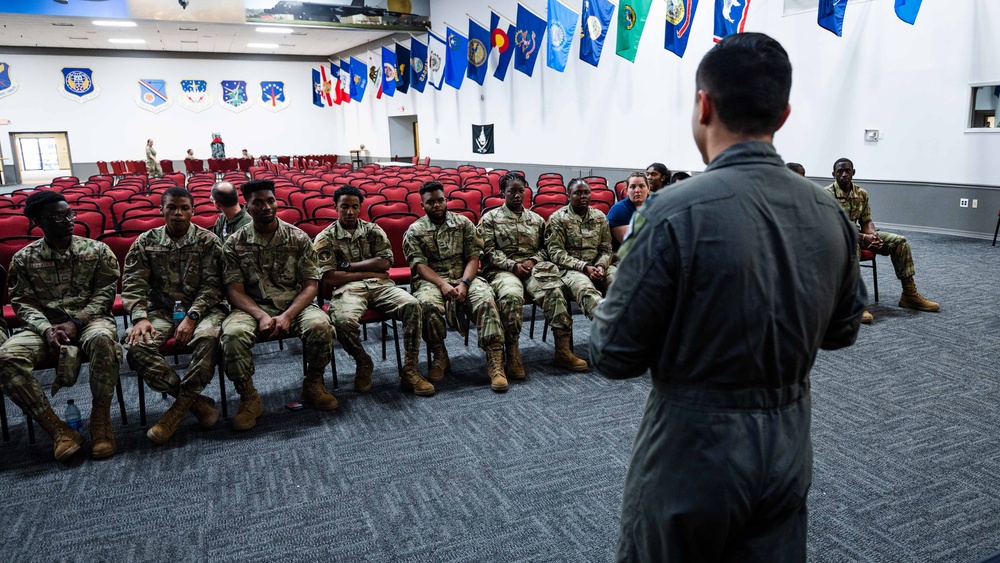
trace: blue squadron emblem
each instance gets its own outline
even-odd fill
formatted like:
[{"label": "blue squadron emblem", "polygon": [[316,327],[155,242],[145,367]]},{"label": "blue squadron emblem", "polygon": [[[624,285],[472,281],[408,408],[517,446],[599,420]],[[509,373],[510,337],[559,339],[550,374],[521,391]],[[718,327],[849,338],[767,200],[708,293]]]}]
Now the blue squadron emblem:
[{"label": "blue squadron emblem", "polygon": [[182,79],[180,83],[181,85],[182,93],[177,100],[179,105],[184,108],[195,112],[200,112],[211,106],[214,100],[208,92],[208,84],[206,80],[190,79]]},{"label": "blue squadron emblem", "polygon": [[166,92],[166,81],[157,79],[142,79],[138,80],[139,92],[135,102],[142,108],[154,113],[158,113],[170,107],[173,101],[168,96]]},{"label": "blue squadron emblem", "polygon": [[18,84],[10,75],[10,65],[0,61],[0,99],[16,92],[18,88]]},{"label": "blue squadron emblem", "polygon": [[247,93],[247,83],[244,81],[221,81],[223,91],[222,106],[231,111],[238,113],[248,109],[252,105]]},{"label": "blue squadron emblem", "polygon": [[[260,81],[261,92],[261,96],[259,100],[261,107],[273,112],[276,112],[286,108],[290,104],[286,98],[284,90],[284,82],[280,81]],[[332,85],[326,81],[322,87],[327,91],[326,88],[332,89]]]},{"label": "blue squadron emblem", "polygon": [[93,71],[88,68],[63,68],[62,71],[63,76],[61,94],[80,103],[86,102],[95,98],[99,95],[100,90],[93,78]]}]

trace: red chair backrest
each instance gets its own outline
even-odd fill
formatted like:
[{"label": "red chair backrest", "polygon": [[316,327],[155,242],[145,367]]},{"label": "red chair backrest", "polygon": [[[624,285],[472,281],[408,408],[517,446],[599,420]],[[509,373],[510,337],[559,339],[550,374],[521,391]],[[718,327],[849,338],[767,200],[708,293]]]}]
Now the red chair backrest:
[{"label": "red chair backrest", "polygon": [[410,213],[393,213],[377,217],[374,221],[378,226],[382,228],[390,242],[394,258],[393,267],[409,267],[404,253],[402,244],[405,233],[410,226],[420,218],[418,216]]},{"label": "red chair backrest", "polygon": [[556,193],[537,193],[534,197],[534,204],[536,205],[550,203],[556,203],[560,205],[564,205],[569,201],[564,191]]},{"label": "red chair backrest", "polygon": [[397,186],[395,187],[384,187],[378,192],[386,197],[388,201],[406,201],[406,198],[409,191],[405,186]]},{"label": "red chair backrest", "polygon": [[536,193],[540,194],[545,193],[558,193],[565,194],[567,189],[561,184],[551,184],[536,185]]},{"label": "red chair backrest", "polygon": [[196,225],[209,230],[212,230],[217,220],[217,214],[202,214],[192,216],[191,222]]},{"label": "red chair backrest", "polygon": [[[32,221],[22,213],[16,212],[0,212],[0,238],[23,236],[27,234]],[[6,266],[5,264],[0,264]]]},{"label": "red chair backrest", "polygon": [[554,203],[539,203],[531,207],[530,209],[547,221],[551,215],[551,214],[565,206],[564,204]]},{"label": "red chair backrest", "polygon": [[96,163],[100,174],[104,175],[108,175],[112,173],[109,169],[108,163],[105,161],[97,161]]},{"label": "red chair backrest", "polygon": [[334,222],[336,219],[326,217],[322,218],[313,218],[305,219],[296,223],[294,225],[308,234],[311,239],[315,239],[317,235]]},{"label": "red chair backrest", "polygon": [[[76,221],[74,224],[74,235],[86,238],[90,238],[90,229],[88,224]],[[43,237],[43,232],[40,226],[34,225],[29,228],[28,233],[29,236],[39,237]]]},{"label": "red chair backrest", "polygon": [[392,213],[409,213],[409,204],[404,201],[386,201],[388,202],[375,203],[368,207],[368,215],[373,219],[381,215]]},{"label": "red chair backrest", "polygon": [[320,219],[332,219],[336,220],[338,218],[338,214],[335,206],[331,204],[331,205],[320,206],[314,209],[311,218]]},{"label": "red chair backrest", "polygon": [[462,202],[462,207],[473,211],[477,214],[481,209],[483,196],[482,192],[475,190],[461,190],[457,191],[453,191],[450,195],[448,200],[452,201],[458,201]]},{"label": "red chair backrest", "polygon": [[[459,206],[462,202],[455,200],[448,202],[448,208],[450,212],[462,215],[469,219],[474,225],[478,223],[479,219],[478,214],[471,210]],[[457,204],[454,208],[451,204]]]},{"label": "red chair backrest", "polygon": [[293,207],[279,207],[276,213],[276,216],[283,221],[293,224],[304,219],[302,212],[300,209]]},{"label": "red chair backrest", "polygon": [[96,210],[77,209],[76,223],[84,223],[88,226],[90,236],[95,237],[103,233],[108,228],[106,218],[103,212]]},{"label": "red chair backrest", "polygon": [[602,211],[606,216],[610,211],[612,205],[606,201],[600,200],[594,200],[592,199],[590,203],[590,207],[598,209]]},{"label": "red chair backrest", "polygon": [[165,221],[162,215],[156,214],[142,214],[134,216],[129,216],[120,221],[119,226],[119,230],[123,231],[130,230],[147,231],[164,225]]},{"label": "red chair backrest", "polygon": [[609,189],[596,188],[591,190],[591,200],[604,201],[610,205],[614,204],[616,200],[615,195],[613,191]]}]

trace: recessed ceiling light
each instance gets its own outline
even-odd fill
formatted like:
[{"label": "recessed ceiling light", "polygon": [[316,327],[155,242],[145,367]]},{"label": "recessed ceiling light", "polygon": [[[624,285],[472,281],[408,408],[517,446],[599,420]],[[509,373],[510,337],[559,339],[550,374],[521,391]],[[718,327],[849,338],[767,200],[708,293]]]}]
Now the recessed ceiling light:
[{"label": "recessed ceiling light", "polygon": [[290,28],[284,27],[272,27],[267,26],[263,27],[258,27],[254,30],[259,33],[285,34],[290,34],[294,31]]},{"label": "recessed ceiling light", "polygon": [[71,23],[52,22],[51,25],[59,27],[72,27],[75,25]]},{"label": "recessed ceiling light", "polygon": [[91,23],[96,26],[119,27],[135,27],[138,25],[134,22],[127,21],[105,20],[96,20]]},{"label": "recessed ceiling light", "polygon": [[69,37],[69,39],[76,40],[89,40],[89,38],[85,37]]},{"label": "recessed ceiling light", "polygon": [[194,32],[198,31],[198,28],[183,27],[179,27],[178,30],[181,31],[185,31]]},{"label": "recessed ceiling light", "polygon": [[184,44],[196,44],[199,42],[196,40],[181,40],[181,43]]},{"label": "recessed ceiling light", "polygon": [[276,49],[280,46],[278,44],[268,43],[247,43],[247,47],[251,48],[272,49]]},{"label": "recessed ceiling light", "polygon": [[146,40],[142,39],[137,39],[117,38],[109,39],[109,42],[119,44],[144,44]]}]

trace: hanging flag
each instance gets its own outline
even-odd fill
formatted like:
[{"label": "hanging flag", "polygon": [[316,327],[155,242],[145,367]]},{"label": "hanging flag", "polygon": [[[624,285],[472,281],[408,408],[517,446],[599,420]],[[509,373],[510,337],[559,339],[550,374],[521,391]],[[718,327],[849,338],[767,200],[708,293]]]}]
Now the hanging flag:
[{"label": "hanging flag", "polygon": [[444,40],[432,32],[428,32],[428,56],[427,60],[428,72],[428,81],[431,86],[439,90],[443,87],[443,83],[445,75],[445,58],[447,50],[447,46]]},{"label": "hanging flag", "polygon": [[682,58],[686,50],[690,31],[698,4],[698,0],[667,0],[666,21],[664,44],[665,49],[672,52]]},{"label": "hanging flag", "polygon": [[516,34],[516,27],[512,24],[508,26],[506,31],[500,30],[500,16],[494,12],[491,15],[491,43],[499,54],[497,66],[494,72],[494,77],[501,81],[503,81],[509,68],[515,50],[512,46],[512,39]]},{"label": "hanging flag", "polygon": [[599,62],[604,42],[612,21],[615,5],[608,0],[584,0],[583,5],[580,50],[580,59],[596,67]]},{"label": "hanging flag", "polygon": [[374,54],[369,51],[368,55],[368,86],[376,91],[376,99],[381,99],[383,93],[382,88],[382,67],[380,62],[376,60]]},{"label": "hanging flag", "polygon": [[529,10],[519,3],[517,14],[517,29],[514,40],[514,68],[527,75],[532,76],[534,66],[539,54],[539,49],[542,43],[546,27],[546,21]]},{"label": "hanging flag", "polygon": [[[750,0],[716,0],[716,4],[714,28],[714,41],[717,42],[730,35],[743,32],[749,8]],[[846,5],[846,0],[842,0]],[[841,0],[834,0],[840,2]]]},{"label": "hanging flag", "polygon": [[480,125],[472,124],[472,152],[479,154],[494,154],[494,124]]},{"label": "hanging flag", "polygon": [[340,76],[339,86],[340,100],[347,103],[351,102],[352,79],[351,64],[347,61],[341,60],[340,63],[339,78]]},{"label": "hanging flag", "polygon": [[312,69],[313,87],[313,103],[319,107],[327,107],[333,105],[333,101],[330,93],[332,89],[332,85],[327,76],[325,65],[319,69]]},{"label": "hanging flag", "polygon": [[410,81],[415,90],[422,93],[424,91],[428,78],[428,66],[427,62],[428,54],[428,47],[415,38],[411,38],[411,45],[410,72],[411,76]]},{"label": "hanging flag", "polygon": [[491,36],[489,31],[470,18],[469,22],[468,55],[468,61],[467,76],[480,85],[483,85],[488,69],[488,59],[491,49]]},{"label": "hanging flag", "polygon": [[382,92],[387,96],[392,97],[395,93],[397,81],[397,69],[396,50],[382,46]]},{"label": "hanging flag", "polygon": [[901,20],[911,25],[914,25],[922,0],[895,0],[895,13]]},{"label": "hanging flag", "polygon": [[617,31],[616,54],[634,63],[642,33],[651,5],[651,0],[621,0],[617,21]]},{"label": "hanging flag", "polygon": [[409,49],[399,43],[395,43],[395,52],[396,68],[395,70],[396,90],[403,94],[407,93],[410,81],[409,71],[411,54]]},{"label": "hanging flag", "polygon": [[[819,0],[818,9],[818,25],[828,30],[839,37],[843,36],[842,35],[843,24],[848,0]],[[718,14],[715,19],[718,20]]]},{"label": "hanging flag", "polygon": [[580,15],[559,0],[548,0],[547,10],[548,14],[547,30],[549,41],[547,52],[547,66],[559,72],[564,72],[573,38]]},{"label": "hanging flag", "polygon": [[351,100],[359,102],[363,101],[364,94],[367,87],[369,67],[363,62],[351,56],[350,61],[351,76],[350,83],[350,96]]},{"label": "hanging flag", "polygon": [[326,65],[320,67],[321,78],[323,81],[323,90],[329,97],[325,100],[329,106],[333,104],[340,105],[342,102],[342,86],[340,78],[340,70],[339,63],[331,63],[328,75]]},{"label": "hanging flag", "polygon": [[447,31],[447,45],[445,66],[444,73],[446,83],[456,89],[460,89],[467,71],[468,63],[469,39],[448,26]]}]

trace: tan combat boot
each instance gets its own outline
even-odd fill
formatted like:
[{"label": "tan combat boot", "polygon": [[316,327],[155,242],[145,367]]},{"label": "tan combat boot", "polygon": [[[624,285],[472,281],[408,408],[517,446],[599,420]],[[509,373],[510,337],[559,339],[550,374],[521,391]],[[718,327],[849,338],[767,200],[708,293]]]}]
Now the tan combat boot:
[{"label": "tan combat boot", "polygon": [[164,444],[171,438],[185,416],[190,410],[197,396],[196,394],[190,391],[181,390],[171,407],[163,414],[156,424],[151,427],[147,432],[147,438],[154,443],[159,444]]},{"label": "tan combat boot", "polygon": [[411,352],[407,351],[401,376],[401,387],[405,390],[412,390],[416,396],[432,396],[435,392],[434,386],[420,375],[417,369],[419,350]]},{"label": "tan combat boot", "polygon": [[212,428],[217,423],[219,416],[219,411],[215,407],[215,401],[208,397],[198,394],[195,398],[190,408],[191,413],[197,418],[199,426],[206,429]]},{"label": "tan combat boot", "polygon": [[356,364],[356,374],[354,380],[354,390],[359,393],[367,393],[372,388],[372,382],[373,362],[370,356],[365,352],[362,349],[359,354],[355,356]]},{"label": "tan combat boot", "polygon": [[921,295],[917,291],[913,277],[909,277],[901,280],[903,291],[898,304],[901,307],[914,309],[926,312],[937,312],[940,308],[939,304],[931,301]]},{"label": "tan combat boot", "polygon": [[555,339],[555,353],[554,364],[558,367],[577,372],[589,371],[589,366],[586,361],[575,356],[570,346],[571,340],[571,332],[553,330],[553,334]]},{"label": "tan combat boot", "polygon": [[871,315],[869,311],[865,310],[862,314],[861,317],[861,323],[864,324],[872,324],[873,322],[873,315]]},{"label": "tan combat boot", "polygon": [[429,367],[427,379],[432,382],[440,381],[444,376],[446,370],[450,369],[450,360],[446,349],[443,342],[431,346],[431,352],[433,359]]},{"label": "tan combat boot", "polygon": [[508,382],[504,373],[503,358],[503,344],[493,344],[486,350],[487,360],[487,370],[491,383],[491,389],[496,392],[505,392],[508,388]]},{"label": "tan combat boot", "polygon": [[262,406],[259,394],[254,386],[251,378],[247,378],[243,383],[236,384],[236,389],[240,397],[239,409],[232,422],[232,429],[239,431],[244,431],[253,428],[256,424],[257,418],[262,414]]},{"label": "tan combat boot", "polygon": [[93,399],[90,421],[90,428],[92,444],[92,459],[103,459],[112,456],[116,450],[116,441],[111,426],[110,415],[111,397]]},{"label": "tan combat boot", "polygon": [[54,456],[58,461],[66,461],[78,451],[84,440],[80,434],[69,426],[55,414],[50,406],[46,406],[45,410],[36,419],[39,425],[52,437]]},{"label": "tan combat boot", "polygon": [[303,380],[302,395],[303,402],[307,405],[322,411],[331,411],[335,410],[340,406],[335,396],[329,393],[324,384],[323,378],[323,374],[307,374]]},{"label": "tan combat boot", "polygon": [[507,335],[505,339],[505,367],[507,375],[512,379],[519,380],[523,380],[526,376],[519,348],[519,333],[514,335]]}]

